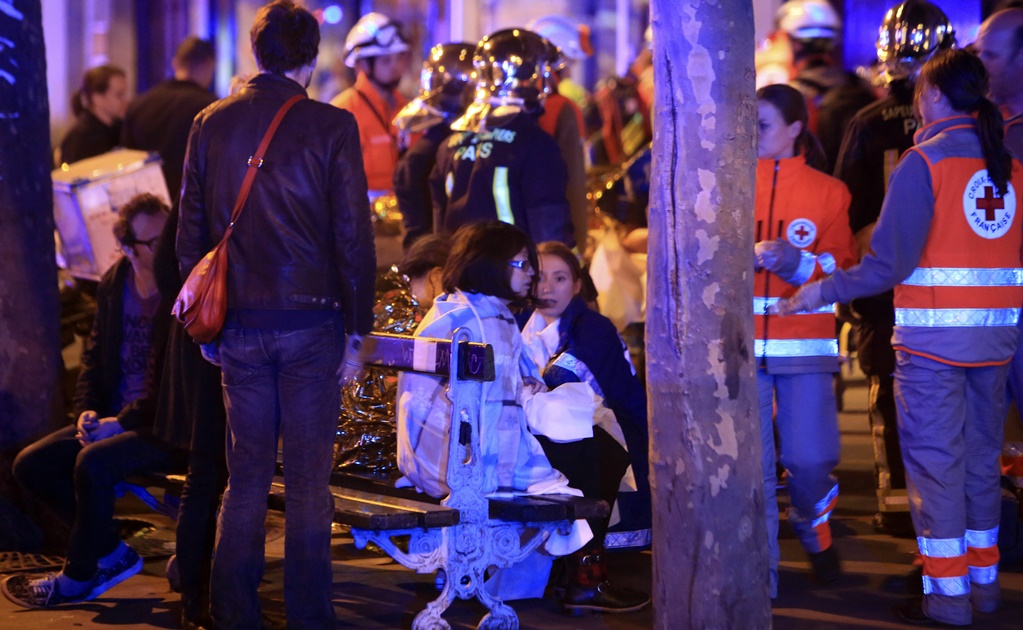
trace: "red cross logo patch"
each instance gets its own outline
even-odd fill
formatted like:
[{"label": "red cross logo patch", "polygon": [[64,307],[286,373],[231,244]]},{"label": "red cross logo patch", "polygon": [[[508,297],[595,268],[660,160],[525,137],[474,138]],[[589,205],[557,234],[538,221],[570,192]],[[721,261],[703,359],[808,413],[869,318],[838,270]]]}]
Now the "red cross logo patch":
[{"label": "red cross logo patch", "polygon": [[988,240],[999,238],[1007,233],[1013,224],[1016,212],[1016,196],[1011,183],[1007,184],[1006,194],[1001,196],[997,194],[995,185],[989,176],[987,170],[983,169],[973,175],[966,186],[963,197],[963,206],[966,219],[972,230],[979,236]]},{"label": "red cross logo patch", "polygon": [[815,224],[809,219],[801,218],[795,220],[790,223],[786,231],[786,236],[790,243],[799,248],[804,248],[812,244],[816,238],[817,234],[817,229]]}]

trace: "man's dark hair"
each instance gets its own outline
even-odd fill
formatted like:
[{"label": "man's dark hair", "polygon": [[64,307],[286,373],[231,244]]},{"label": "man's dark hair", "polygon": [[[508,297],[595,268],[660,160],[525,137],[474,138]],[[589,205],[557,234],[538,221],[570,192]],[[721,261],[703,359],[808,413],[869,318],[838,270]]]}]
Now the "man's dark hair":
[{"label": "man's dark hair", "polygon": [[277,0],[262,7],[257,13],[250,34],[250,39],[253,52],[261,70],[271,74],[282,75],[310,64],[317,58],[320,36],[319,27],[315,18],[309,11],[289,0]]},{"label": "man's dark hair", "polygon": [[408,250],[399,266],[400,271],[410,279],[420,278],[434,268],[443,268],[448,260],[451,249],[450,237],[443,234],[429,234],[416,239]]},{"label": "man's dark hair", "polygon": [[512,267],[508,264],[521,250],[526,249],[529,261],[534,270],[538,267],[536,248],[529,236],[514,226],[496,220],[465,225],[457,230],[452,238],[451,253],[444,268],[442,283],[444,290],[449,293],[457,289],[470,293],[478,293],[515,301],[522,299],[512,289],[510,282]]},{"label": "man's dark hair", "polygon": [[215,51],[211,43],[198,37],[193,35],[183,40],[176,50],[174,57],[175,64],[181,67],[189,70],[193,70],[202,65],[215,61]]},{"label": "man's dark hair", "polygon": [[170,209],[161,198],[149,193],[142,193],[135,196],[118,209],[118,217],[113,226],[113,232],[119,243],[125,247],[131,247],[137,243],[137,237],[132,224],[133,220],[141,214],[154,215],[170,213]]}]

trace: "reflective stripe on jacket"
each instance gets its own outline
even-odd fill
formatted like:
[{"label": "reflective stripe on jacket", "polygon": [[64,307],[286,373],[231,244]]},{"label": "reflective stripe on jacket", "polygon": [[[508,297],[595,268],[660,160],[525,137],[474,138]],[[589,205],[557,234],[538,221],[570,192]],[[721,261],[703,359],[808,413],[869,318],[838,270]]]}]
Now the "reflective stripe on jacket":
[{"label": "reflective stripe on jacket", "polygon": [[929,171],[934,202],[934,210],[927,237],[917,268],[895,288],[895,331],[892,344],[898,349],[948,363],[965,366],[1005,363],[1011,358],[1011,352],[950,353],[948,341],[967,335],[981,340],[997,329],[1014,336],[1023,299],[1023,270],[1021,266],[1021,242],[1019,185],[1023,182],[1023,172],[1018,162],[1014,162],[1013,179],[1005,196],[999,195],[987,171],[972,117],[959,117],[935,123],[940,130],[933,134],[931,124],[918,132],[918,145],[910,150],[923,158]]},{"label": "reflective stripe on jacket", "polygon": [[369,191],[388,191],[392,189],[393,174],[399,155],[396,130],[391,123],[394,117],[408,102],[396,89],[392,94],[396,103],[392,109],[365,75],[360,72],[354,85],[337,96],[331,101],[332,105],[350,111],[355,117],[358,125],[364,165]]},{"label": "reflective stripe on jacket", "polygon": [[756,241],[783,239],[802,251],[807,268],[791,284],[775,273],[762,269],[756,271],[754,281],[755,356],[763,357],[769,372],[816,372],[837,370],[838,343],[836,337],[833,305],[811,313],[779,317],[766,315],[766,308],[779,299],[792,296],[803,283],[821,278],[835,270],[829,262],[833,258],[835,266],[843,268],[855,263],[855,244],[848,222],[849,191],[842,182],[808,166],[802,156],[778,160],[758,159],[755,210]]}]

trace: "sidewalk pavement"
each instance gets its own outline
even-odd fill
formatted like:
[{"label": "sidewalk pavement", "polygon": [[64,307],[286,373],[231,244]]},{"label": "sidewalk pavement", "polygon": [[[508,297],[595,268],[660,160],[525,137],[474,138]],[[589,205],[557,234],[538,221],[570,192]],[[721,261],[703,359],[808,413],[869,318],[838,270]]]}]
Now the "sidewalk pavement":
[{"label": "sidewalk pavement", "polygon": [[[916,541],[875,533],[870,522],[877,509],[872,484],[873,467],[864,382],[853,382],[845,392],[845,412],[840,414],[842,437],[842,459],[837,474],[843,492],[832,521],[836,547],[842,557],[846,573],[838,583],[824,587],[811,583],[809,563],[787,525],[781,525],[782,555],[779,596],[773,606],[773,625],[777,630],[830,629],[861,629],[882,630],[912,628],[896,621],[891,608],[902,601],[902,594],[885,583],[907,573]],[[334,536],[334,604],[340,629],[392,629],[410,627],[414,616],[436,594],[432,576],[417,575],[378,553],[356,549],[349,534],[340,532]],[[179,596],[170,590],[165,575],[165,558],[148,559],[142,572],[92,602],[46,610],[24,610],[0,596],[0,628],[24,630],[64,628],[176,628],[180,611]],[[568,617],[561,614],[554,599],[511,602],[523,628],[615,630],[653,628],[654,613],[651,609],[628,615]],[[1011,571],[1003,570],[1001,578],[1003,606],[996,614],[975,615],[973,627],[985,630],[1023,628],[1023,569],[1017,567]],[[278,521],[271,529],[262,595],[265,614],[274,627],[283,627],[282,555],[283,542]],[[648,553],[610,555],[611,572],[617,583],[649,591],[652,556]],[[456,601],[445,616],[454,629],[473,628],[486,611],[478,603]],[[173,540],[173,525],[168,519],[142,510],[140,502],[125,502],[120,509],[157,525],[154,537]]]}]

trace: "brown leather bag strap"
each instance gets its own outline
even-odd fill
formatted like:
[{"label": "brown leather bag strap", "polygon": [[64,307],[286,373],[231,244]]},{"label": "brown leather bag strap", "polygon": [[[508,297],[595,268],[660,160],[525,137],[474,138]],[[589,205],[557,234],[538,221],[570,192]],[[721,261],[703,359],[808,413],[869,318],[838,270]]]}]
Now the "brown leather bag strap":
[{"label": "brown leather bag strap", "polygon": [[306,95],[296,95],[286,101],[277,112],[264,135],[255,153],[248,160],[248,168],[245,175],[234,207],[232,211],[231,220],[221,242],[226,242],[233,230],[234,225],[238,218],[250,192],[256,173],[263,163],[263,158],[274,135],[287,112],[298,102],[305,99]]}]

